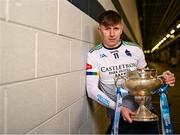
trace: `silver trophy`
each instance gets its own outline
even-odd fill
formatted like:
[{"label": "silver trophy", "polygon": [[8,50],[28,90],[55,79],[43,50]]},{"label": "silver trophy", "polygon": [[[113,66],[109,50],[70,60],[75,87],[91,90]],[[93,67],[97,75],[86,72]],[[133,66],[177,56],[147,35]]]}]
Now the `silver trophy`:
[{"label": "silver trophy", "polygon": [[128,91],[134,96],[135,100],[139,105],[139,107],[135,115],[133,117],[132,115],[132,120],[137,121],[156,121],[158,120],[158,116],[150,111],[146,106],[151,100],[152,93],[159,88],[160,88],[162,80],[161,82],[161,80],[157,78],[157,71],[154,69],[149,69],[145,70],[128,71],[127,76],[125,79],[125,85]]}]

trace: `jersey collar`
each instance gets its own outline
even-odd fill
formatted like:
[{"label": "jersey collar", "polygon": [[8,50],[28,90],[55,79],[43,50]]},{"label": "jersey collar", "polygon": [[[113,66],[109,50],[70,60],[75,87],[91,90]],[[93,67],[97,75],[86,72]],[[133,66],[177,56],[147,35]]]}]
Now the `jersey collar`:
[{"label": "jersey collar", "polygon": [[119,41],[118,45],[119,43],[119,45],[113,48],[110,48],[106,47],[102,42],[102,44],[105,49],[112,50],[117,49],[122,45],[122,41],[123,40]]}]

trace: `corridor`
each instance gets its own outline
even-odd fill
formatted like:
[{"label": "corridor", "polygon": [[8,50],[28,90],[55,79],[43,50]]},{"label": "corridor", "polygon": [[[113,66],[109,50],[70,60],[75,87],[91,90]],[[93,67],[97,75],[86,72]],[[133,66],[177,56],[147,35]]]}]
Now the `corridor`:
[{"label": "corridor", "polygon": [[[157,69],[157,70],[160,75],[163,71],[168,70],[169,70],[175,74],[176,79],[176,83],[174,87],[170,87],[168,94],[169,108],[170,106],[171,120],[173,125],[174,131],[175,134],[179,134],[180,132],[180,109],[177,108],[180,108],[180,90],[179,92],[180,86],[180,62],[176,67],[172,67],[166,64],[162,63],[160,63],[148,62],[148,64],[150,68],[154,68]],[[159,106],[159,97],[155,97],[154,102],[158,104],[156,105]]]}]

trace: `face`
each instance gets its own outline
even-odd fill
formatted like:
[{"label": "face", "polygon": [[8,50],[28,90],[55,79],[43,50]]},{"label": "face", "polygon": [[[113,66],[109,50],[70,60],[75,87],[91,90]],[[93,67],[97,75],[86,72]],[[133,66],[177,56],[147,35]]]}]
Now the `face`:
[{"label": "face", "polygon": [[117,24],[110,26],[99,25],[99,30],[101,34],[103,42],[106,46],[106,47],[111,48],[116,47],[116,46],[118,43],[120,39],[120,37],[122,33],[123,27],[121,23]]}]

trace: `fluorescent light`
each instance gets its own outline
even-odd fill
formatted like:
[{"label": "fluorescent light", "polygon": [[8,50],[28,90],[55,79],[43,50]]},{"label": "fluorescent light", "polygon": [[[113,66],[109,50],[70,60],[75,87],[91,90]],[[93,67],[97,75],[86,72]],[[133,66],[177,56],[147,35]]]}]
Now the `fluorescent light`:
[{"label": "fluorescent light", "polygon": [[173,29],[169,32],[172,34],[176,31]]},{"label": "fluorescent light", "polygon": [[180,24],[179,24],[175,27],[179,29],[180,28]]},{"label": "fluorescent light", "polygon": [[153,47],[151,51],[152,52],[157,49],[159,49],[160,44],[159,43]]},{"label": "fluorescent light", "polygon": [[164,41],[165,40],[162,40],[158,43],[162,44]]},{"label": "fluorescent light", "polygon": [[163,38],[164,42],[167,38],[165,37]]},{"label": "fluorescent light", "polygon": [[170,36],[170,34],[167,34],[166,37],[169,38]]},{"label": "fluorescent light", "polygon": [[152,52],[149,50],[144,50],[144,53],[148,54]]}]

